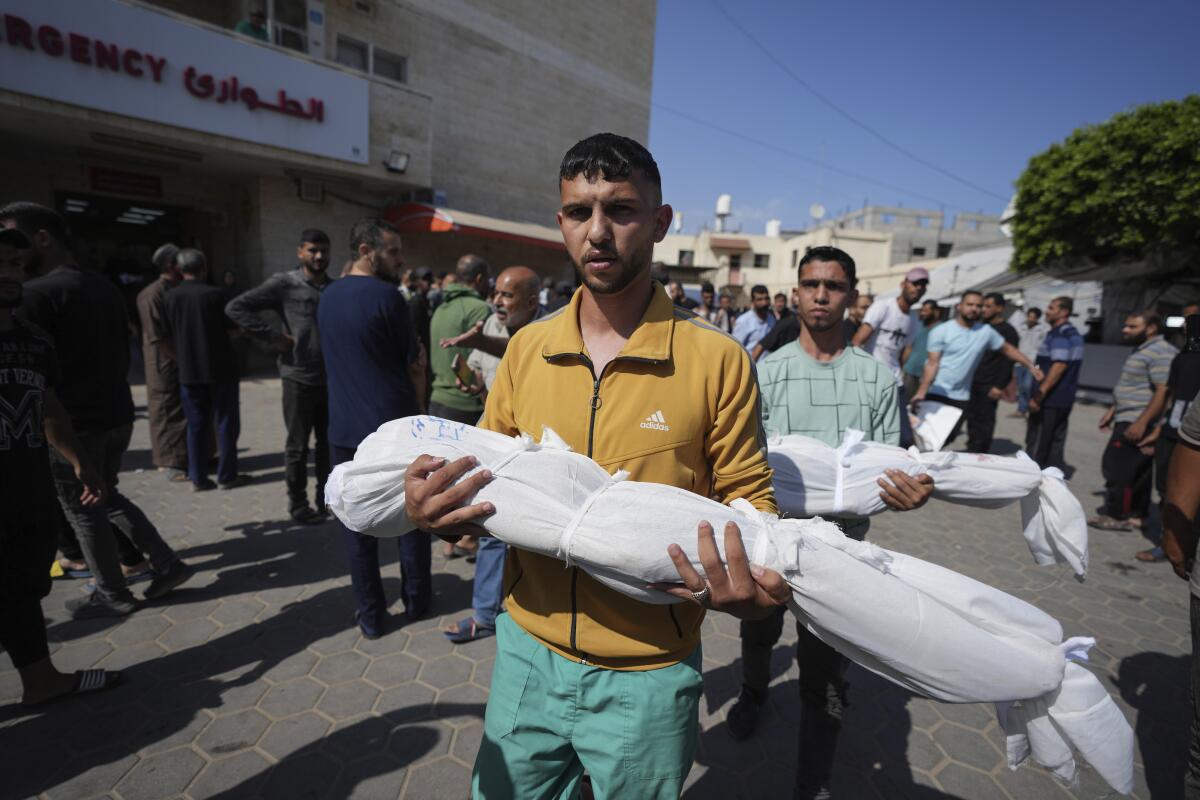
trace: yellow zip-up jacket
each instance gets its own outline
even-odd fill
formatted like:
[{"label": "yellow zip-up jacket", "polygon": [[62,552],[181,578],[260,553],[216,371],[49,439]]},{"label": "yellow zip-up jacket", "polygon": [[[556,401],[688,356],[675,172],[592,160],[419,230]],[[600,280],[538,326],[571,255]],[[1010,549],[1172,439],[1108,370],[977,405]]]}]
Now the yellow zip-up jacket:
[{"label": "yellow zip-up jacket", "polygon": [[[640,324],[618,356],[597,376],[585,349],[578,323],[580,292],[561,311],[523,327],[510,341],[488,398],[481,427],[510,435],[527,432],[538,439],[544,425],[554,429],[576,452],[588,455],[608,471],[627,470],[633,480],[671,485],[728,503],[742,497],[762,511],[776,511],[761,422],[759,394],[754,368],[746,351],[727,334],[674,305],[656,282],[652,300]],[[599,583],[577,567],[565,568],[560,560],[510,548],[505,571],[506,606],[514,621],[549,648],[566,657],[611,669],[640,670],[669,666],[688,657],[699,643],[704,610],[694,604],[654,605],[633,600]]]}]

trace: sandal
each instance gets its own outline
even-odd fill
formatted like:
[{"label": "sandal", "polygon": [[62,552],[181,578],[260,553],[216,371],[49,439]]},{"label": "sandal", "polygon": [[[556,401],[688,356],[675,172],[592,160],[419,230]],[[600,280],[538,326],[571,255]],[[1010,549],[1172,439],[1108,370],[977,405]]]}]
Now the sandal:
[{"label": "sandal", "polygon": [[457,623],[454,629],[442,631],[448,640],[455,644],[460,644],[487,638],[495,634],[495,628],[479,625],[473,617],[467,617]]},{"label": "sandal", "polygon": [[1126,520],[1120,520],[1104,515],[1088,517],[1087,524],[1098,529],[1112,531],[1128,531],[1132,530],[1132,525]]},{"label": "sandal", "polygon": [[67,692],[33,702],[24,702],[20,704],[25,707],[40,707],[64,698],[113,688],[124,682],[121,673],[102,669],[88,669],[74,672],[74,686]]},{"label": "sandal", "polygon": [[1134,557],[1139,561],[1146,563],[1156,563],[1166,560],[1165,554],[1160,545],[1150,549],[1137,552]]}]

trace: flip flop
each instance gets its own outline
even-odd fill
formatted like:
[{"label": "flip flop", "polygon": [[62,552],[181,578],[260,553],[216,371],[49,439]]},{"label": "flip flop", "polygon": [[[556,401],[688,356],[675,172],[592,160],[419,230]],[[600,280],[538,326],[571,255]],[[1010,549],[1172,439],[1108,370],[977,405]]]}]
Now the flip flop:
[{"label": "flip flop", "polygon": [[1098,529],[1112,531],[1129,531],[1133,529],[1130,523],[1125,520],[1120,520],[1101,515],[1091,517],[1087,520],[1087,524]]},{"label": "flip flop", "polygon": [[447,639],[455,644],[460,644],[487,638],[495,634],[495,629],[478,625],[473,617],[467,617],[457,623],[454,630],[448,630],[442,631]]},{"label": "flip flop", "polygon": [[1139,561],[1146,563],[1156,563],[1166,560],[1165,554],[1161,547],[1155,547],[1150,549],[1137,552],[1134,557]]},{"label": "flip flop", "polygon": [[70,691],[31,703],[22,702],[21,705],[25,707],[40,707],[55,702],[64,698],[113,688],[123,683],[122,673],[101,669],[89,669],[74,672],[74,685]]}]

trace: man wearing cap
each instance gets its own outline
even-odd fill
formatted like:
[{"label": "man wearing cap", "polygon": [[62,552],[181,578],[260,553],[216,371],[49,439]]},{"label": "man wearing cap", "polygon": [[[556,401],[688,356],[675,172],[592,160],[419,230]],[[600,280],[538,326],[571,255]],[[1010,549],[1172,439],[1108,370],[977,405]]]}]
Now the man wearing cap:
[{"label": "man wearing cap", "polygon": [[175,261],[180,248],[169,242],[158,248],[151,259],[161,275],[138,293],[136,304],[141,323],[147,398],[147,412],[153,464],[160,470],[166,471],[169,480],[180,483],[187,480],[186,420],[181,399],[177,365],[171,353],[164,345],[164,305],[166,293],[182,280]]},{"label": "man wearing cap", "polygon": [[900,285],[900,292],[895,299],[879,299],[871,304],[852,340],[852,345],[865,349],[892,372],[896,382],[898,400],[901,410],[901,446],[911,446],[913,437],[906,406],[902,366],[911,348],[918,321],[913,309],[927,291],[930,273],[922,266],[909,269]]}]

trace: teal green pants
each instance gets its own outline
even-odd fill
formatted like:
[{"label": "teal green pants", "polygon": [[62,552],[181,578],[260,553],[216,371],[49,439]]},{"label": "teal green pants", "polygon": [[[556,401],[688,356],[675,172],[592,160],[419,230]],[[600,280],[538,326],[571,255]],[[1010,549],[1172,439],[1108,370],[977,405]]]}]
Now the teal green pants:
[{"label": "teal green pants", "polygon": [[497,650],[482,740],[472,776],[473,797],[485,800],[547,800],[578,797],[584,769],[589,774],[596,799],[678,798],[692,764],[697,734],[699,702],[702,693],[701,652],[699,645],[687,660],[665,668],[643,671],[616,671],[578,663],[554,653],[529,635],[505,613],[497,617]]}]

